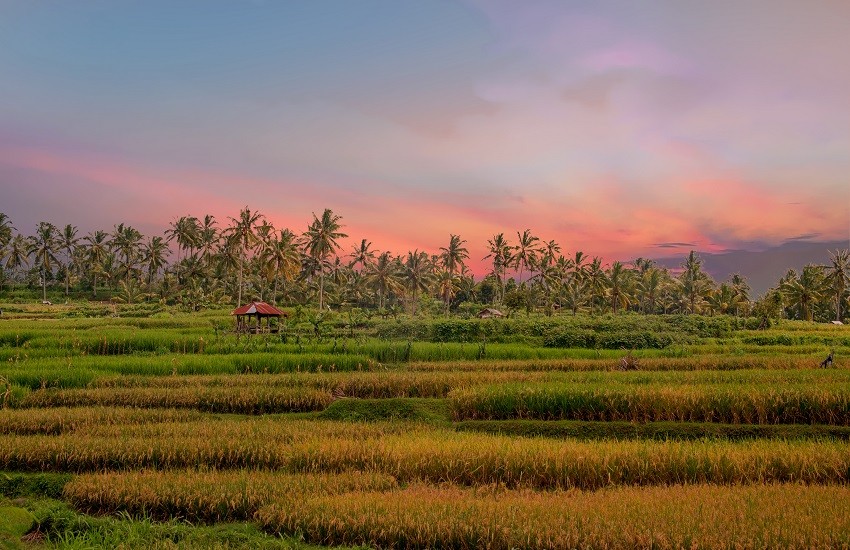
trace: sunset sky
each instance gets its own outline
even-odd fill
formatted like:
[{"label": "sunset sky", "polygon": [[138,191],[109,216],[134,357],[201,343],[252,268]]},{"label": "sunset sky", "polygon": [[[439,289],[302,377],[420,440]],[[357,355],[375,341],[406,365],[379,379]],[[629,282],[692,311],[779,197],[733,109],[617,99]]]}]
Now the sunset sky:
[{"label": "sunset sky", "polygon": [[214,214],[222,222],[248,204],[278,225],[300,231],[326,206],[343,216],[349,249],[356,239],[369,238],[377,249],[399,253],[417,248],[435,252],[454,232],[466,239],[477,272],[489,237],[529,228],[543,240],[556,239],[567,254],[578,249],[611,260],[675,255],[688,250],[762,249],[794,239],[847,240],[850,226],[850,11],[849,1],[516,1],[238,1],[0,0],[0,208],[23,233],[33,233],[38,220],[77,224],[82,232],[126,222],[145,232],[162,232],[176,216]]}]

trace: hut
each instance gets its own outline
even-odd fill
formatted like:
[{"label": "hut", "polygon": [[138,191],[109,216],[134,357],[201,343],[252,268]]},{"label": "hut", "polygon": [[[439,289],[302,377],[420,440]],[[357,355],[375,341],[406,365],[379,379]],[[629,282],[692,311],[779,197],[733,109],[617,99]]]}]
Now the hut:
[{"label": "hut", "polygon": [[477,315],[478,318],[483,319],[496,318],[500,318],[504,317],[504,314],[498,310],[493,308],[485,308],[480,311]]},{"label": "hut", "polygon": [[[272,318],[277,320],[282,317],[287,318],[288,314],[264,302],[251,302],[232,311],[231,314],[236,318],[236,332],[253,334],[262,333],[276,333],[280,330],[278,325],[272,326],[271,322]],[[255,318],[256,322],[252,322]]]}]

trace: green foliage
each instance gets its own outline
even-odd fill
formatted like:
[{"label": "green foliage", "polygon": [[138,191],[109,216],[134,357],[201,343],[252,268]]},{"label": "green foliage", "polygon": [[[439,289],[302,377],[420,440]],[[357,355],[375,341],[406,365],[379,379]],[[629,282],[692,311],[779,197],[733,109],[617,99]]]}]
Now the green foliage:
[{"label": "green foliage", "polygon": [[35,497],[59,498],[65,485],[71,480],[72,475],[63,473],[34,473],[0,472],[0,495],[10,498],[22,497],[26,496]]},{"label": "green foliage", "polygon": [[317,417],[330,420],[355,421],[416,421],[434,423],[447,423],[451,417],[447,400],[441,399],[402,398],[380,399],[355,399],[345,398],[335,401]]}]

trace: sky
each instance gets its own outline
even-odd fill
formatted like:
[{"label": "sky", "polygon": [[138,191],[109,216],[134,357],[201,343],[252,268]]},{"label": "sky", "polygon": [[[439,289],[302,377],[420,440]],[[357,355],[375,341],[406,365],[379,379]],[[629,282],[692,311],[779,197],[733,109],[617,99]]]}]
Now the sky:
[{"label": "sky", "polygon": [[277,226],[302,231],[326,207],[341,215],[349,237],[344,249],[367,237],[378,250],[436,252],[454,232],[468,241],[471,267],[483,274],[487,240],[502,232],[516,243],[516,232],[527,228],[544,240],[558,240],[565,254],[578,250],[610,260],[729,250],[759,250],[795,240],[847,240],[850,233],[850,1],[766,0],[545,1],[347,0],[295,1],[149,0],[0,0],[0,208],[21,232],[32,233],[40,220],[76,225],[84,232],[126,222],[147,233],[162,233],[177,216],[213,214],[223,223],[246,205],[261,212]]}]

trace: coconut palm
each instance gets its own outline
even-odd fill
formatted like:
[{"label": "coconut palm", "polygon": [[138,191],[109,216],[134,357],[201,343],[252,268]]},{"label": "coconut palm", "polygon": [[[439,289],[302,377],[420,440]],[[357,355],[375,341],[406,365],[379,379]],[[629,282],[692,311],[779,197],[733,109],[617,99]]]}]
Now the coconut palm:
[{"label": "coconut palm", "polygon": [[469,258],[468,250],[463,246],[467,241],[463,239],[458,235],[450,234],[450,240],[448,246],[440,248],[441,253],[439,257],[440,262],[446,270],[453,274],[461,270],[465,265],[465,260]]},{"label": "coconut palm", "polygon": [[823,267],[810,264],[805,266],[798,277],[788,277],[780,284],[780,290],[791,305],[799,308],[803,320],[810,321],[814,320],[812,307],[821,299],[826,288],[826,283],[824,277]]},{"label": "coconut palm", "polygon": [[111,235],[110,248],[119,255],[119,272],[124,275],[124,280],[129,283],[130,277],[138,271],[139,259],[140,258],[139,249],[143,236],[140,232],[131,226],[120,223],[114,227],[114,231]]},{"label": "coconut palm", "polygon": [[358,246],[352,247],[351,257],[351,261],[349,265],[353,268],[359,264],[360,268],[359,273],[363,273],[366,269],[375,259],[375,251],[371,250],[372,244],[368,239],[362,239]]},{"label": "coconut palm", "polygon": [[340,247],[337,241],[342,238],[346,239],[347,235],[341,232],[341,216],[334,214],[331,209],[325,209],[320,219],[313,213],[313,220],[304,236],[304,244],[306,253],[319,263],[319,275],[320,279],[319,290],[319,311],[324,308],[324,277],[325,271],[324,266],[330,256],[334,255]]},{"label": "coconut palm", "polygon": [[13,234],[12,231],[16,229],[11,225],[10,218],[4,213],[0,212],[0,249],[4,248],[9,244],[12,239]]},{"label": "coconut palm", "polygon": [[84,237],[84,254],[91,272],[93,282],[92,287],[93,297],[96,297],[97,285],[97,275],[103,272],[103,268],[109,254],[108,245],[108,234],[102,230],[98,230],[93,233],[90,233]]},{"label": "coconut palm", "polygon": [[400,268],[399,264],[392,256],[389,252],[383,252],[377,257],[376,261],[367,267],[365,278],[368,285],[376,290],[378,298],[378,308],[383,310],[386,297],[391,292],[399,292],[403,287],[400,275]]},{"label": "coconut palm", "polygon": [[452,299],[454,298],[459,289],[460,277],[447,269],[439,269],[435,275],[435,283],[438,291],[444,302],[445,313],[448,314]]},{"label": "coconut palm", "polygon": [[28,250],[30,245],[29,240],[20,234],[16,234],[8,243],[4,256],[5,264],[5,268],[14,272],[28,265],[29,255]]},{"label": "coconut palm", "polygon": [[272,303],[276,305],[278,289],[278,283],[281,278],[288,282],[295,280],[299,273],[301,266],[301,255],[296,245],[296,235],[288,229],[282,229],[263,251],[263,259],[272,267],[273,280]]},{"label": "coconut palm", "polygon": [[536,255],[541,251],[538,245],[540,239],[532,234],[530,229],[526,229],[521,233],[517,232],[518,239],[518,243],[515,249],[516,251],[513,258],[513,265],[518,271],[518,283],[523,283],[522,278],[523,269],[534,265],[536,259]]},{"label": "coconut palm", "polygon": [[28,255],[33,257],[34,266],[39,268],[43,290],[43,300],[47,301],[46,290],[47,275],[52,272],[52,267],[60,265],[56,255],[59,247],[58,236],[58,230],[52,223],[46,222],[40,222],[35,235],[30,238],[30,242],[28,250]]},{"label": "coconut palm", "polygon": [[505,292],[505,285],[506,269],[512,264],[515,247],[511,246],[505,238],[503,233],[499,233],[488,241],[489,254],[482,259],[492,258],[493,271],[492,272],[499,283],[500,290],[497,302],[501,302],[504,298]]},{"label": "coconut palm", "polygon": [[239,262],[237,300],[237,304],[242,304],[242,296],[245,261],[248,249],[256,243],[256,228],[258,223],[263,219],[263,215],[256,211],[252,212],[247,206],[241,210],[238,218],[230,218],[231,224],[227,231],[233,239],[231,243],[238,244],[239,254]]},{"label": "coconut palm", "polygon": [[154,279],[160,270],[166,265],[166,258],[169,253],[168,246],[164,238],[159,236],[152,236],[141,247],[141,261],[148,273],[147,286],[150,291]]},{"label": "coconut palm", "polygon": [[590,264],[588,265],[586,273],[586,279],[588,283],[588,288],[591,298],[591,307],[590,311],[592,316],[594,310],[594,305],[597,297],[602,297],[607,287],[607,277],[602,267],[602,263],[600,257],[594,257]]},{"label": "coconut palm", "polygon": [[465,267],[465,260],[469,258],[468,250],[463,246],[467,241],[462,239],[459,235],[450,234],[450,240],[448,246],[440,248],[439,262],[451,276],[445,279],[445,284],[440,285],[443,289],[442,296],[446,305],[447,310],[456,289],[456,285],[452,286],[451,281],[455,280],[454,274]]},{"label": "coconut palm", "polygon": [[77,250],[80,240],[77,236],[77,227],[67,224],[64,228],[59,236],[59,249],[64,252],[66,257],[65,272],[65,293],[68,297],[70,283],[71,269],[73,262],[77,255]]},{"label": "coconut palm", "polygon": [[844,249],[829,253],[831,262],[826,268],[826,282],[833,294],[835,300],[836,312],[836,321],[841,321],[841,310],[843,298],[850,281],[850,251]]},{"label": "coconut palm", "polygon": [[419,291],[427,292],[432,278],[432,266],[430,256],[425,252],[415,251],[409,252],[404,262],[402,275],[406,289],[410,291],[412,299],[412,313],[416,315]]},{"label": "coconut palm", "polygon": [[629,306],[631,299],[628,286],[630,282],[632,272],[628,269],[619,261],[615,261],[607,274],[608,289],[611,301],[612,312],[616,314],[619,307],[626,308]]},{"label": "coconut palm", "polygon": [[706,299],[713,291],[713,282],[708,275],[702,269],[702,261],[696,254],[692,249],[682,266],[683,270],[679,278],[680,289],[683,297],[687,305],[687,311],[692,314],[697,313]]}]

